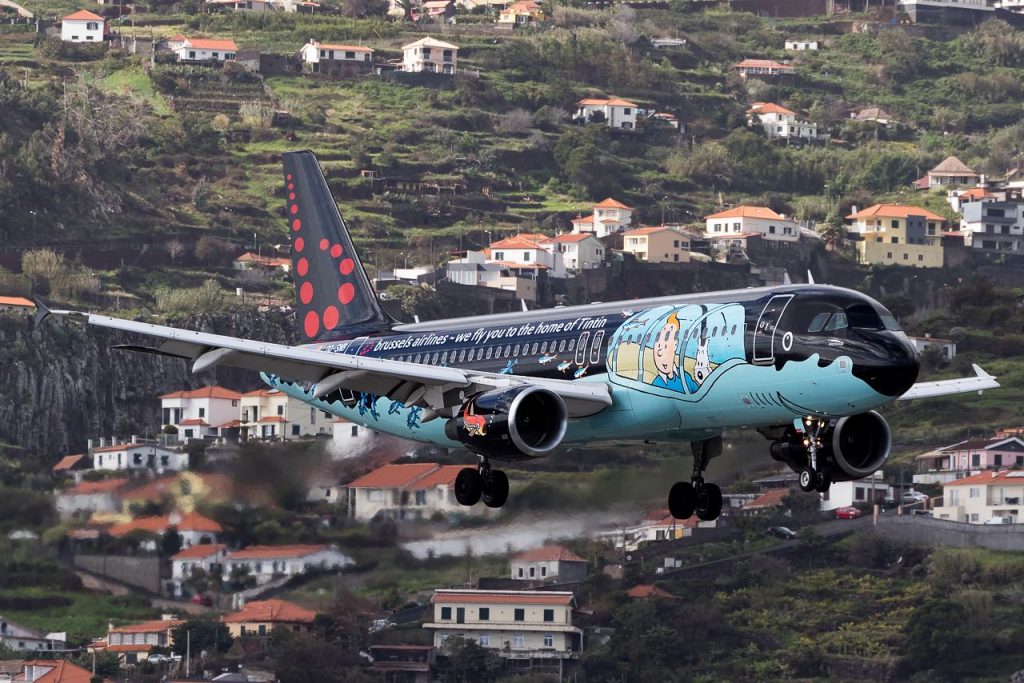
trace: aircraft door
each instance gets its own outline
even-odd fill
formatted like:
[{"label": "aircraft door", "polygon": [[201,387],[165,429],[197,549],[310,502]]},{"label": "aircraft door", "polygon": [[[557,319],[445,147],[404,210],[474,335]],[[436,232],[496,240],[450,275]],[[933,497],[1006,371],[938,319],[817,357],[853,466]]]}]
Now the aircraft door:
[{"label": "aircraft door", "polygon": [[774,362],[774,353],[775,333],[779,322],[786,308],[794,296],[790,294],[773,296],[768,302],[759,317],[753,333],[753,363],[768,364]]}]

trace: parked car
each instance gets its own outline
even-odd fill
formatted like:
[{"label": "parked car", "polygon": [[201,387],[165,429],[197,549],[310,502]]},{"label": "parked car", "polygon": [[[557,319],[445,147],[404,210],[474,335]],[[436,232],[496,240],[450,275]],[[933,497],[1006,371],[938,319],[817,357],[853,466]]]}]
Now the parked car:
[{"label": "parked car", "polygon": [[835,509],[835,515],[836,519],[855,519],[859,517],[863,514],[858,508],[850,506]]},{"label": "parked car", "polygon": [[768,528],[767,533],[777,538],[788,540],[796,539],[798,536],[797,532],[783,526],[775,526]]},{"label": "parked car", "polygon": [[192,596],[191,601],[193,604],[205,606],[209,607],[213,605],[213,598],[209,595],[200,594],[196,594]]},{"label": "parked car", "polygon": [[922,503],[928,500],[928,496],[920,492],[910,491],[902,494],[901,499],[901,504],[906,505],[918,503]]},{"label": "parked car", "polygon": [[897,505],[897,501],[894,497],[890,496],[886,496],[879,501],[880,508],[883,510],[887,510],[895,508]]}]

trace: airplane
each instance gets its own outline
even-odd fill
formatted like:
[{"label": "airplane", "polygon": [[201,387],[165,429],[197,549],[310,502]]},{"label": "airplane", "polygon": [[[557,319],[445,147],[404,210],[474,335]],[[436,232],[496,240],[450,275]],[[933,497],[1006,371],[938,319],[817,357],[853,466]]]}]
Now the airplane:
[{"label": "airplane", "polygon": [[[560,447],[615,442],[689,443],[694,458],[691,477],[671,485],[667,503],[674,518],[712,520],[722,512],[721,488],[703,478],[710,461],[721,452],[723,430],[754,428],[769,441],[768,454],[798,472],[802,490],[826,492],[832,482],[867,478],[886,462],[893,442],[889,425],[876,409],[896,400],[963,393],[999,387],[995,378],[976,366],[974,377],[918,383],[919,353],[888,310],[864,293],[832,286],[795,284],[597,304],[410,323],[397,322],[383,311],[313,152],[300,151],[283,154],[286,204],[301,345],[291,346],[173,328],[85,312],[47,309],[40,301],[39,321],[51,314],[158,340],[156,345],[125,344],[118,348],[188,359],[195,374],[220,365],[257,370],[266,384],[321,410],[381,432],[450,448],[465,447],[479,457],[479,465],[460,470],[453,489],[459,504],[502,507],[509,496],[508,476],[491,463],[549,456]],[[585,371],[570,379],[560,371],[574,364]],[[555,367],[548,363],[554,355],[568,359]]]}]

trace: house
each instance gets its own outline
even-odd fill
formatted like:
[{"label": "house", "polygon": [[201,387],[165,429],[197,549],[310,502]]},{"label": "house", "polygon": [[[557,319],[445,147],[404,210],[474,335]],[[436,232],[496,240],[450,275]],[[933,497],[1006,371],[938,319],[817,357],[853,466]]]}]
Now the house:
[{"label": "house", "polygon": [[690,262],[690,242],[688,236],[671,227],[665,226],[636,228],[623,233],[623,251],[633,254],[639,260],[652,263],[673,262]]},{"label": "house", "polygon": [[201,544],[185,548],[171,557],[171,581],[168,592],[175,597],[183,597],[183,584],[187,583],[196,572],[202,572],[208,575],[222,576],[224,572],[224,560],[227,553],[226,545],[221,544]]},{"label": "house", "polygon": [[61,18],[61,40],[65,42],[86,43],[102,43],[107,33],[107,27],[105,18],[83,9]]},{"label": "house", "polygon": [[794,66],[768,59],[752,59],[748,58],[734,65],[734,69],[743,77],[756,76],[768,76],[775,77],[794,73]]},{"label": "house", "polygon": [[371,67],[374,49],[368,47],[339,44],[326,44],[312,39],[300,49],[301,60],[312,73],[326,73],[333,70],[333,67],[342,67],[349,70],[363,70]]},{"label": "house", "polygon": [[783,499],[787,497],[792,491],[788,488],[774,488],[766,491],[743,506],[742,510],[746,513],[760,514],[764,512],[772,512],[775,508],[783,506]]},{"label": "house", "polygon": [[788,38],[785,42],[785,49],[788,51],[817,51],[821,45],[817,39],[804,39]]},{"label": "house", "polygon": [[114,478],[95,481],[84,481],[67,490],[55,492],[55,507],[62,519],[81,513],[110,513],[118,511],[121,505],[119,493],[130,481],[126,478]]},{"label": "house", "polygon": [[695,517],[683,520],[676,519],[665,509],[656,509],[646,514],[643,520],[636,524],[603,534],[605,538],[610,539],[616,548],[621,548],[628,552],[636,551],[645,543],[684,539],[691,536],[698,526],[711,527],[717,526],[717,522],[701,522]]},{"label": "house", "polygon": [[87,454],[74,454],[65,456],[54,465],[51,470],[54,478],[60,478],[69,476],[73,478],[76,483],[80,483],[82,479],[83,474],[91,468],[92,460]]},{"label": "house", "polygon": [[587,576],[588,561],[560,545],[548,545],[519,553],[510,560],[511,579],[553,581],[559,583],[567,583],[583,581]]},{"label": "house", "polygon": [[241,271],[255,269],[270,271],[280,271],[286,273],[290,272],[291,268],[291,258],[264,256],[251,252],[246,252],[233,260],[233,269]]},{"label": "house", "polygon": [[227,39],[187,38],[174,50],[180,62],[221,62],[234,59],[237,52],[237,48],[233,40]]},{"label": "house", "polygon": [[972,248],[1003,253],[1024,253],[1024,204],[1013,201],[998,201],[981,195],[981,191],[975,192],[970,195],[961,195],[960,202],[965,196],[980,197],[975,201],[969,201],[960,205],[961,212],[960,231],[964,236],[965,243]]},{"label": "house", "polygon": [[35,304],[31,301],[22,297],[6,296],[0,296],[0,312],[33,312],[36,308]]},{"label": "house", "polygon": [[498,24],[510,24],[516,26],[528,26],[544,21],[546,17],[542,5],[534,0],[520,0],[509,5],[499,13]]},{"label": "house", "polygon": [[940,519],[979,524],[985,522],[993,517],[1009,517],[1015,523],[1020,522],[1024,505],[1024,470],[988,470],[943,484],[943,504],[934,507],[933,516]]},{"label": "house", "polygon": [[602,266],[605,261],[605,249],[603,243],[592,234],[586,233],[570,233],[542,239],[537,243],[549,253],[560,253],[562,262],[566,270],[571,271],[592,269]]},{"label": "house", "polygon": [[239,612],[222,617],[221,621],[227,625],[232,637],[262,637],[279,628],[298,632],[309,631],[314,623],[316,612],[301,607],[293,603],[278,599],[251,601]]},{"label": "house", "polygon": [[895,118],[884,109],[877,107],[866,107],[854,112],[850,112],[850,118],[855,121],[865,123],[872,122],[886,127],[896,123]]},{"label": "house", "polygon": [[109,679],[95,676],[88,670],[64,660],[46,660],[29,660],[22,663],[23,671],[13,680],[35,683],[94,683],[98,681],[102,683],[112,683]]},{"label": "house", "polygon": [[952,25],[977,25],[994,16],[996,7],[985,0],[897,0],[897,10],[906,14],[913,23],[934,23]]},{"label": "house", "polygon": [[406,681],[410,683],[427,683],[432,680],[431,669],[436,663],[435,649],[431,646],[407,644],[378,644],[369,646],[368,650],[372,659],[371,671],[381,674],[380,679],[389,681],[394,680]]},{"label": "house", "polygon": [[612,129],[632,130],[637,128],[638,105],[630,101],[618,98],[584,98],[577,103],[578,108],[572,120],[587,123],[603,123]]},{"label": "house", "polygon": [[[171,529],[175,530],[181,538],[182,547],[216,543],[217,535],[223,532],[221,525],[215,521],[195,512],[174,512],[168,515],[141,517],[114,525],[108,529],[109,535],[118,538],[135,533],[148,534],[155,537],[161,536]],[[145,545],[155,548],[157,542],[151,541]]]},{"label": "house", "polygon": [[89,452],[93,469],[113,471],[138,471],[143,470],[158,473],[188,469],[190,457],[188,453],[167,448],[156,444],[134,439],[132,443],[119,443],[91,448]]},{"label": "house", "polygon": [[627,596],[633,600],[656,599],[674,599],[677,597],[672,594],[659,587],[648,584],[639,584],[632,587],[626,591]]},{"label": "house", "polygon": [[428,519],[439,514],[487,514],[490,509],[483,506],[466,507],[459,505],[454,496],[454,480],[464,465],[443,466],[433,463],[409,463],[385,465],[347,484],[349,513],[351,517],[365,521],[381,516],[396,519]]},{"label": "house", "polygon": [[975,187],[964,190],[957,188],[949,190],[947,194],[947,200],[954,211],[962,214],[966,205],[971,203],[980,202],[995,201],[997,198],[995,194],[981,187]]},{"label": "house", "polygon": [[571,221],[573,234],[592,233],[599,239],[630,228],[632,224],[633,209],[619,201],[609,197],[592,206],[592,214],[585,217],[580,216]]},{"label": "house", "polygon": [[827,134],[820,134],[818,125],[812,122],[799,119],[796,112],[775,103],[756,102],[747,110],[748,126],[756,127],[760,126],[770,139],[779,139],[788,141],[815,142],[827,138]]},{"label": "house", "polygon": [[292,576],[302,574],[312,569],[337,570],[353,564],[353,560],[333,545],[320,544],[318,545],[287,545],[273,546],[255,545],[227,553],[223,559],[224,580],[229,579],[234,572],[243,572],[255,578],[258,584],[264,584],[279,576]]},{"label": "house", "polygon": [[741,205],[705,217],[706,225],[706,234],[713,238],[719,236],[731,236],[736,237],[747,234],[759,235],[762,239],[783,242],[794,242],[799,240],[799,226],[797,222],[782,215],[767,207]]},{"label": "house", "polygon": [[319,410],[276,389],[261,389],[242,394],[240,400],[242,434],[247,438],[269,440],[294,438],[330,433],[333,418],[327,413]]},{"label": "house", "polygon": [[166,613],[160,619],[119,626],[109,624],[105,651],[116,653],[120,666],[134,665],[149,658],[154,648],[169,648],[174,644],[172,629],[186,622]]},{"label": "house", "polygon": [[325,475],[317,475],[312,482],[307,484],[307,491],[305,499],[306,503],[321,503],[329,505],[335,505],[339,502],[344,491],[344,484],[335,477],[329,477]]},{"label": "house", "polygon": [[423,628],[433,631],[433,646],[441,652],[446,652],[446,641],[451,637],[466,638],[504,658],[526,666],[552,664],[554,660],[570,660],[578,658],[583,648],[581,629],[573,625],[574,598],[572,592],[552,591],[526,591],[437,589],[431,599],[433,619],[423,624]]},{"label": "house", "polygon": [[217,386],[208,386],[197,389],[171,392],[160,396],[161,404],[162,424],[176,427],[179,438],[184,440],[196,438],[227,436],[231,430],[238,430],[240,426],[240,413],[242,393]]},{"label": "house", "polygon": [[453,259],[446,264],[446,276],[449,281],[459,285],[488,287],[513,292],[516,299],[532,302],[536,302],[538,283],[546,280],[547,274],[541,269],[535,270],[531,273],[522,269],[513,269],[498,263],[488,262],[488,255],[481,251],[468,250],[464,257]]},{"label": "house", "polygon": [[418,6],[412,10],[412,18],[417,21],[423,18],[428,18],[438,22],[445,22],[454,17],[456,10],[456,5],[454,0],[423,0]]},{"label": "house", "polygon": [[426,37],[403,46],[403,62],[402,71],[409,72],[422,72],[454,75],[457,71],[457,59],[458,47],[452,44],[440,41],[430,37]]},{"label": "house", "polygon": [[212,9],[219,8],[242,12],[278,12],[293,13],[300,12],[313,13],[321,9],[320,3],[303,0],[206,0],[206,6]]},{"label": "house", "polygon": [[918,473],[914,475],[914,484],[931,483],[946,483],[962,477],[968,473],[989,469],[1000,469],[1006,467],[1024,467],[1024,440],[1017,436],[998,436],[990,438],[977,438],[969,439],[919,455],[915,458]]},{"label": "house", "polygon": [[244,486],[228,475],[217,473],[200,473],[189,471],[184,471],[164,476],[120,492],[123,513],[130,514],[136,509],[151,503],[159,503],[183,512],[190,512],[201,506],[210,506],[229,502],[236,505],[245,504],[268,504],[267,494],[258,488]]},{"label": "house", "polygon": [[869,476],[858,480],[833,482],[827,492],[821,494],[821,510],[828,511],[843,507],[848,507],[858,503],[871,504],[879,501],[892,494],[892,489],[885,480],[882,471],[878,471]]},{"label": "house", "polygon": [[943,267],[944,255],[941,241],[944,222],[943,217],[920,207],[901,205],[877,204],[847,216],[847,220],[852,221],[850,236],[854,240],[860,264],[900,265],[916,267]]},{"label": "house", "polygon": [[44,634],[11,621],[0,614],[0,645],[10,650],[18,653],[43,652],[57,652],[65,650],[67,638],[65,633],[54,633]]},{"label": "house", "polygon": [[961,185],[972,186],[978,184],[981,175],[969,168],[955,156],[950,156],[927,172],[928,188]]},{"label": "house", "polygon": [[349,454],[357,452],[366,448],[374,441],[375,431],[342,418],[338,417],[332,421],[332,441],[339,451]]},{"label": "house", "polygon": [[525,233],[501,239],[492,243],[484,251],[486,263],[496,264],[509,270],[538,269],[545,269],[549,277],[565,278],[566,274],[563,252],[554,249],[553,244],[546,235]]},{"label": "house", "polygon": [[938,349],[941,353],[943,358],[948,361],[952,360],[956,355],[956,342],[951,340],[936,338],[927,335],[923,337],[911,336],[908,337],[918,352],[923,352],[927,349],[932,348]]}]

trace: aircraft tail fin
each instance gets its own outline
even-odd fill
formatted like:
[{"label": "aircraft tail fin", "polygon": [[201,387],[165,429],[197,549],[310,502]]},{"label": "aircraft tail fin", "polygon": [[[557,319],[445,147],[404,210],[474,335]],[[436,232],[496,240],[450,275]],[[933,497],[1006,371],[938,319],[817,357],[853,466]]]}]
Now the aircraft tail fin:
[{"label": "aircraft tail fin", "polygon": [[394,322],[382,309],[354,247],[346,225],[334,200],[317,159],[311,151],[296,151],[283,154],[287,218],[291,239],[293,276],[296,292],[300,338],[305,342],[323,341],[375,333],[389,329]]}]

